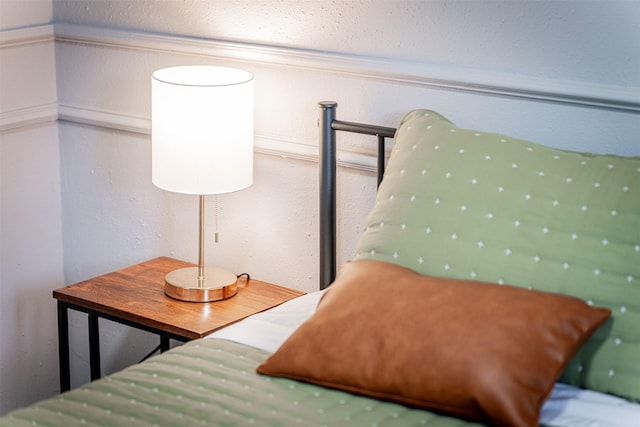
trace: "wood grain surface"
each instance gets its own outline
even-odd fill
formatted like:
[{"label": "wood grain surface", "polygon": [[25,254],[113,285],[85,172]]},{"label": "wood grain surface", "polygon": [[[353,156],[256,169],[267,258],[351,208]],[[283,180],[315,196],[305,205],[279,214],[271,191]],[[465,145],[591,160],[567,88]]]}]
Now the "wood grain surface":
[{"label": "wood grain surface", "polygon": [[270,308],[303,294],[303,292],[253,279],[240,278],[238,294],[228,299],[206,303],[183,302],[166,296],[164,292],[164,276],[169,272],[178,268],[193,266],[193,264],[166,257],[161,257],[132,266],[53,291],[53,297],[61,301],[155,328],[190,339],[201,338],[220,328],[240,320],[250,315]]}]

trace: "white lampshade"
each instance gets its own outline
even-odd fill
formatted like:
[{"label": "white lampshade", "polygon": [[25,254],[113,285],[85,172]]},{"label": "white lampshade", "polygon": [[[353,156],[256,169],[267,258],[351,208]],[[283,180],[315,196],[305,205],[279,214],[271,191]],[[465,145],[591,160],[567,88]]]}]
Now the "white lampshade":
[{"label": "white lampshade", "polygon": [[253,74],[234,68],[211,66],[181,66],[154,71],[152,78],[152,181],[157,187],[174,192],[199,195],[220,194],[241,190],[251,185],[253,180]]}]

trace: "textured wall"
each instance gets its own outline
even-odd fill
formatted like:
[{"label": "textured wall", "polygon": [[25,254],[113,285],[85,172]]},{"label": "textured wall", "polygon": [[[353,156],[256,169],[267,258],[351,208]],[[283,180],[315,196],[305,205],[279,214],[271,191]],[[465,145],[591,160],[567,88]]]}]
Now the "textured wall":
[{"label": "textured wall", "polygon": [[0,9],[0,414],[35,400],[53,395],[58,389],[58,375],[55,304],[51,296],[52,290],[63,285],[62,226],[58,133],[56,118],[56,95],[53,29],[49,24],[52,17],[52,6],[50,1],[22,2],[1,0]]},{"label": "textured wall", "polygon": [[221,39],[404,60],[485,70],[495,70],[546,78],[640,86],[640,6],[634,1],[592,1],[586,2],[564,1],[440,1],[336,0],[319,2],[306,0],[266,1],[214,1],[192,0],[181,2],[147,0],[124,3],[116,0],[86,3],[81,8],[75,0],[56,0],[55,18],[62,21],[216,39]]},{"label": "textured wall", "polygon": [[[196,261],[195,199],[164,192],[150,185],[149,158],[150,75],[155,69],[172,65],[198,63],[238,66],[253,72],[256,79],[256,149],[255,183],[249,190],[219,197],[222,240],[218,245],[207,239],[207,262],[308,291],[317,289],[317,100],[338,100],[340,118],[394,126],[410,108],[426,107],[440,111],[460,125],[507,133],[562,148],[638,155],[638,86],[638,28],[632,19],[640,10],[635,3],[590,2],[579,8],[575,2],[344,2],[285,1],[281,2],[193,1],[84,2],[57,0],[53,3],[57,37],[58,89],[61,113],[68,122],[61,127],[63,186],[65,269],[66,282],[73,282],[160,254]],[[375,181],[364,160],[355,159],[355,169],[342,169],[340,183],[340,261],[349,258],[373,199]],[[106,371],[122,366],[152,344],[130,330],[115,330],[104,343]],[[88,378],[80,319],[73,381],[82,382]],[[367,150],[359,139],[347,136],[341,139],[346,161]],[[207,231],[213,232],[211,216]]]},{"label": "textured wall", "polygon": [[53,17],[53,5],[51,0],[2,0],[2,13],[0,13],[0,29],[7,30],[21,28],[50,23]]},{"label": "textured wall", "polygon": [[[55,71],[49,60],[23,70],[17,65],[2,69],[1,83],[8,72],[19,79],[10,89],[19,94],[18,87],[36,88],[35,107],[15,118],[15,107],[2,107],[3,127],[7,119],[21,131],[14,145],[2,134],[2,200],[9,182],[32,182],[28,167],[5,168],[8,147],[28,147],[53,159],[58,151],[61,165],[39,163],[41,170],[60,177],[59,189],[38,181],[39,211],[59,213],[61,225],[51,240],[64,248],[64,261],[54,246],[41,247],[43,232],[18,232],[33,229],[21,214],[2,209],[3,230],[18,229],[2,246],[40,249],[39,255],[58,267],[58,275],[39,265],[34,274],[48,278],[36,290],[43,317],[53,319],[50,291],[64,268],[64,283],[72,283],[159,255],[197,260],[197,198],[168,193],[153,187],[150,176],[150,75],[157,68],[181,64],[224,64],[248,69],[256,78],[256,148],[254,185],[245,191],[219,197],[221,243],[207,239],[207,262],[309,292],[318,287],[317,101],[337,100],[339,118],[393,126],[411,108],[434,108],[461,126],[506,133],[560,148],[640,155],[640,119],[640,3],[631,1],[545,1],[541,2],[461,1],[174,1],[52,0],[55,35]],[[6,295],[17,295],[22,287],[17,274],[8,282],[3,254],[1,333],[23,334],[21,347],[11,352],[1,349],[2,390],[20,390],[20,396],[1,408],[28,403],[56,386],[55,322],[39,321],[44,344],[33,345],[31,331],[22,327],[26,312],[6,311]],[[350,167],[340,168],[339,191],[340,263],[350,257],[374,197],[375,180],[371,171],[371,150],[359,137],[342,136],[340,159]],[[101,338],[103,370],[106,374],[135,362],[157,344],[155,337],[104,321]],[[72,382],[74,386],[89,380],[85,315],[72,316]],[[49,2],[29,2],[6,29],[50,23],[44,10]],[[44,44],[52,56],[51,25],[28,29],[37,41],[18,48],[22,54]],[[54,367],[49,376],[39,376],[25,385],[19,372],[6,375],[15,365],[27,370],[37,366]],[[44,134],[32,130],[51,119],[50,103],[61,120]],[[4,61],[17,47],[4,44],[1,52]],[[207,226],[210,237],[214,221],[209,214]],[[29,266],[26,254],[16,262]],[[42,80],[32,82],[33,69]],[[213,211],[213,199],[208,200],[209,213]]]}]

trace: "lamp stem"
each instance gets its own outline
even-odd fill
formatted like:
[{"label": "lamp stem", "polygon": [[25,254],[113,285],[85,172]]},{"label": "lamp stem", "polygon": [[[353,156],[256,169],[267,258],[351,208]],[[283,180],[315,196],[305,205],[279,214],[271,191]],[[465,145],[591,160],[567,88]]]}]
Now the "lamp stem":
[{"label": "lamp stem", "polygon": [[204,236],[205,205],[205,196],[200,194],[199,199],[199,244],[198,267],[198,285],[201,289],[203,287],[204,279],[204,243],[205,241]]},{"label": "lamp stem", "polygon": [[229,271],[223,269],[212,267],[205,268],[204,252],[205,234],[204,220],[205,216],[205,195],[199,195],[199,247],[198,266],[187,267],[169,272],[165,277],[165,293],[169,296],[182,301],[199,302],[210,302],[228,298],[233,296],[238,292],[237,275]]}]

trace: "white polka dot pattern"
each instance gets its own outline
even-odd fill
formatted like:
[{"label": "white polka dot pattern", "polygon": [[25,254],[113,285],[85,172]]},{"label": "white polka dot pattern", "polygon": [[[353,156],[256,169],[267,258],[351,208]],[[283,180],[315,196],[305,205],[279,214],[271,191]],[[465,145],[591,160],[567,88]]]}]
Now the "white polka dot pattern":
[{"label": "white polka dot pattern", "polygon": [[[439,114],[428,110],[417,110],[408,114],[400,124],[392,152],[378,196],[355,254],[355,259],[371,259],[399,264],[424,274],[509,284],[540,290],[574,295],[613,310],[613,320],[592,337],[565,372],[563,380],[598,390],[640,399],[640,234],[640,158],[591,155],[559,150],[499,135],[459,129]],[[589,368],[578,370],[579,364]]]},{"label": "white polka dot pattern", "polygon": [[403,426],[412,425],[456,427],[480,425],[398,405],[295,381],[258,375],[255,368],[268,357],[268,353],[254,348],[219,339],[206,339],[192,342],[98,381],[27,408],[15,411],[0,419],[1,427],[42,426],[135,426],[156,427],[195,426],[294,426],[332,426],[345,424],[362,426]]}]

